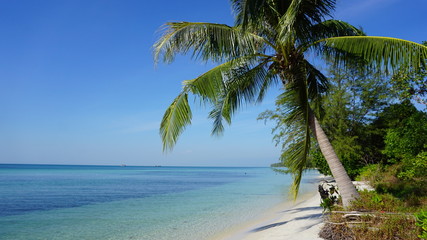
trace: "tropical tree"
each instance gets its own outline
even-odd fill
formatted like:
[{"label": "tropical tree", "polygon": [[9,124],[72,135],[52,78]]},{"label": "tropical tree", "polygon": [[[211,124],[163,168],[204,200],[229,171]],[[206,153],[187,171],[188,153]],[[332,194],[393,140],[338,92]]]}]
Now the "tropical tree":
[{"label": "tropical tree", "polygon": [[[389,103],[396,99],[396,94],[391,94],[389,88],[389,78],[383,77],[380,73],[372,71],[367,71],[358,65],[341,68],[332,63],[328,63],[325,74],[328,78],[329,85],[328,92],[322,101],[322,108],[323,116],[320,123],[323,128],[350,178],[354,179],[358,174],[362,167],[376,162],[379,150],[375,148],[377,141],[370,141],[370,132],[368,126]],[[276,124],[272,130],[274,143],[282,148],[282,153],[280,158],[281,162],[280,166],[288,167],[288,156],[293,155],[288,151],[293,149],[288,145],[293,143],[294,137],[292,133],[297,125],[302,123],[296,122],[290,123],[286,121],[286,116],[287,106],[276,101],[276,107],[274,111],[268,110],[260,114],[258,119],[268,121],[272,121]],[[313,141],[309,156],[310,163],[306,169],[317,168],[321,174],[331,175],[329,167],[326,161],[317,146],[317,142]]]},{"label": "tropical tree", "polygon": [[325,94],[328,86],[327,78],[306,59],[309,53],[327,57],[343,63],[350,61],[350,56],[363,57],[370,66],[380,68],[387,71],[403,64],[418,68],[424,65],[427,57],[427,48],[421,45],[397,39],[361,36],[362,32],[346,22],[330,19],[336,0],[230,0],[235,13],[235,26],[212,23],[190,22],[172,22],[166,23],[163,34],[154,46],[155,61],[162,60],[167,63],[172,62],[176,54],[191,54],[193,58],[206,62],[212,61],[219,65],[194,79],[183,82],[183,89],[166,111],[161,123],[160,130],[164,150],[171,150],[182,132],[191,122],[192,114],[188,99],[190,93],[211,105],[212,109],[209,116],[213,121],[213,135],[223,132],[223,120],[230,123],[232,117],[243,103],[255,103],[262,100],[267,90],[278,83],[283,83],[283,93],[277,98],[288,104],[287,122],[301,122],[296,130],[291,159],[292,164],[290,169],[294,178],[293,190],[297,194],[310,145],[310,131],[317,141],[322,152],[326,159],[340,190],[344,206],[348,206],[349,202],[358,197],[356,190],[329,142],[317,119],[321,105],[321,96]]}]

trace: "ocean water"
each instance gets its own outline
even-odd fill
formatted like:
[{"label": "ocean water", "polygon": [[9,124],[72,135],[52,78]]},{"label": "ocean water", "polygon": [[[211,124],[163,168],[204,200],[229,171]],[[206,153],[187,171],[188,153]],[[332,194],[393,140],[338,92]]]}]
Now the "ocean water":
[{"label": "ocean water", "polygon": [[[197,167],[136,167],[90,166],[28,165],[16,165],[0,164],[0,239],[108,239],[199,240],[208,239],[242,222],[251,220],[258,215],[284,201],[289,200],[288,195],[291,177],[287,175],[278,174],[269,168],[219,168]],[[313,171],[306,174],[302,181],[301,192],[313,191],[318,173]]]}]

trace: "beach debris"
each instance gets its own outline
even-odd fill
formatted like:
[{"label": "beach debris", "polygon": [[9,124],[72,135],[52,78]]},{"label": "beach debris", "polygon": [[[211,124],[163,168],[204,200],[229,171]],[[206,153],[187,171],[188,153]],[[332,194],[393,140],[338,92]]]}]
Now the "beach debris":
[{"label": "beach debris", "polygon": [[[331,200],[334,204],[338,203],[340,196],[339,190],[335,180],[331,179],[327,179],[329,180],[323,180],[319,183],[318,190],[323,202],[326,198],[327,199]],[[375,191],[375,190],[368,182],[364,181],[353,181],[353,183],[358,191]]]},{"label": "beach debris", "polygon": [[375,189],[368,183],[370,182],[364,181],[355,181],[351,182],[353,183],[358,191],[375,191]]},{"label": "beach debris", "polygon": [[339,194],[338,187],[335,181],[329,181],[323,180],[325,181],[321,181],[318,187],[318,190],[322,199],[322,201],[326,201],[325,200],[328,199],[327,201],[332,201],[333,205],[337,203],[340,196]]}]

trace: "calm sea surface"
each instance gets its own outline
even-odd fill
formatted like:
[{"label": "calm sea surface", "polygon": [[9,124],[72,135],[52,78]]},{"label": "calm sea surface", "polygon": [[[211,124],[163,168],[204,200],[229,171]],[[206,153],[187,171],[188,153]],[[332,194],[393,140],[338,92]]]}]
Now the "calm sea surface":
[{"label": "calm sea surface", "polygon": [[[288,190],[291,182],[290,176],[276,173],[269,168],[218,168],[196,167],[135,167],[89,166],[33,165],[18,165],[0,164],[0,239],[150,239],[197,240],[207,239],[243,221],[248,221],[270,208],[287,199]],[[315,172],[308,172],[305,176],[301,187],[302,193],[314,190],[315,178],[319,175]]]}]

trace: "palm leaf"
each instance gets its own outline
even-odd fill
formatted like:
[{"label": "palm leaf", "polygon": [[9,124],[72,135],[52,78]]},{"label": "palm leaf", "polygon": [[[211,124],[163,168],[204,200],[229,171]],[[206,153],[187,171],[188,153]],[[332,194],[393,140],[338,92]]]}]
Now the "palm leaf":
[{"label": "palm leaf", "polygon": [[205,73],[194,79],[190,80],[184,81],[184,85],[188,87],[192,93],[197,95],[201,97],[203,101],[207,101],[214,104],[218,101],[224,90],[226,82],[231,82],[230,77],[236,74],[237,71],[242,71],[240,70],[246,68],[251,65],[258,61],[261,56],[255,54],[253,55],[245,56],[237,58],[221,64],[211,69]]},{"label": "palm leaf", "polygon": [[230,71],[233,67],[233,63],[234,62],[230,61],[219,65],[213,68],[196,78],[191,80],[184,81],[183,84],[189,88],[193,94],[200,96],[203,102],[209,102],[213,104],[219,100],[219,97],[224,88],[223,73]]},{"label": "palm leaf", "polygon": [[[310,137],[309,118],[311,111],[310,104],[310,95],[319,94],[323,91],[324,76],[313,67],[306,62],[302,62],[299,67],[294,70],[291,75],[295,79],[289,79],[285,91],[280,97],[277,104],[284,104],[286,107],[284,123],[293,126],[292,131],[288,132],[288,146],[282,157],[285,165],[293,176],[293,182],[291,192],[296,199],[298,192],[303,172],[307,166],[309,149],[310,149]],[[311,96],[314,98],[321,97],[319,96]]]},{"label": "palm leaf", "polygon": [[208,116],[214,120],[213,135],[220,134],[223,130],[222,121],[223,117],[230,124],[231,118],[235,111],[240,107],[243,102],[253,102],[262,99],[262,95],[266,92],[268,87],[272,84],[274,77],[267,75],[269,58],[266,58],[257,65],[251,67],[255,62],[259,62],[259,58],[265,58],[257,55],[252,55],[234,59],[225,63],[218,65],[195,79],[184,81],[185,88],[197,96],[201,98],[202,102],[207,102],[211,104],[213,109]]},{"label": "palm leaf", "polygon": [[268,71],[266,74],[265,79],[261,87],[260,86],[258,97],[256,101],[258,102],[262,102],[269,88],[273,85],[275,85],[279,83],[279,80],[278,75],[271,71]]},{"label": "palm leaf", "polygon": [[292,174],[293,178],[293,182],[290,191],[295,200],[298,193],[303,172],[306,168],[308,160],[308,155],[311,141],[310,136],[310,131],[308,122],[309,112],[307,94],[307,90],[295,85],[289,87],[285,93],[281,95],[278,101],[279,104],[285,104],[286,111],[285,112],[285,116],[283,120],[286,125],[290,126],[286,134],[287,139],[285,142],[285,150],[281,156],[281,160],[288,169],[287,172]]},{"label": "palm leaf", "polygon": [[176,143],[179,136],[183,131],[187,125],[191,124],[192,113],[188,101],[188,89],[184,89],[174,100],[168,108],[165,113],[161,122],[160,129],[160,134],[162,139],[164,151],[171,150]]},{"label": "palm leaf", "polygon": [[285,13],[280,16],[280,20],[278,25],[279,29],[278,31],[279,33],[278,39],[285,44],[292,44],[301,39],[309,39],[310,33],[312,26],[318,24],[322,22],[326,16],[330,16],[332,10],[334,10],[336,1],[334,0],[293,0],[287,9]]},{"label": "palm leaf", "polygon": [[250,66],[243,66],[237,69],[233,69],[232,71],[225,73],[224,89],[220,93],[222,94],[219,99],[213,107],[213,109],[210,113],[209,117],[214,120],[214,126],[212,132],[213,135],[217,135],[222,133],[223,129],[222,119],[224,119],[230,124],[232,116],[235,112],[245,102],[250,103],[262,100],[263,97],[268,88],[275,82],[275,77],[268,73],[268,65],[269,59],[266,59],[259,64],[251,68]]},{"label": "palm leaf", "polygon": [[344,21],[336,20],[330,19],[332,20],[327,20],[317,24],[311,26],[309,30],[305,32],[303,36],[301,36],[297,39],[298,43],[304,51],[309,47],[317,47],[320,45],[312,45],[312,43],[322,39],[335,37],[346,36],[361,36],[365,35],[362,30],[358,29],[350,24]]},{"label": "palm leaf", "polygon": [[270,1],[272,0],[232,0],[232,7],[236,16],[235,19],[235,24],[241,26],[245,29],[249,27],[260,29],[264,28],[268,25],[273,26],[277,25],[279,17],[284,14],[289,6],[293,0]]},{"label": "palm leaf", "polygon": [[186,54],[190,52],[193,58],[205,61],[211,60],[217,62],[228,61],[236,57],[252,54],[263,51],[259,46],[265,46],[265,39],[254,34],[242,31],[239,27],[231,27],[223,24],[203,23],[181,22],[172,22],[166,24],[164,28],[164,34],[154,46],[154,56],[156,63],[162,56],[162,60],[167,63],[172,62],[177,54]]},{"label": "palm leaf", "polygon": [[[384,70],[387,74],[390,71],[396,71],[403,67],[412,68],[416,70],[426,67],[427,53],[427,47],[417,43],[395,38],[381,37],[355,36],[350,37],[337,37],[320,40],[316,43],[321,43],[328,47],[333,48],[353,54],[362,58],[373,67]],[[347,59],[340,59],[345,62]]]},{"label": "palm leaf", "polygon": [[165,113],[161,122],[160,131],[163,144],[163,151],[171,150],[176,143],[180,135],[191,122],[192,113],[188,101],[188,93],[190,92],[200,97],[204,101],[210,102],[214,105],[219,103],[219,98],[224,90],[224,85],[223,74],[241,65],[243,60],[248,58],[239,58],[220,65],[203,74],[197,78],[192,80],[183,81],[184,88],[182,92],[177,96],[165,112]]},{"label": "palm leaf", "polygon": [[307,73],[308,98],[312,101],[311,102],[315,104],[317,109],[320,108],[321,99],[324,93],[325,94],[326,93],[329,87],[329,82],[326,76],[311,64],[307,61],[306,60],[305,65],[305,66]]},{"label": "palm leaf", "polygon": [[268,81],[272,78],[267,77],[269,68],[270,58],[264,58],[263,60],[259,61],[259,63],[253,66],[249,65],[245,65],[228,73],[226,82],[227,92],[235,93],[242,102],[249,102],[249,103],[257,101],[262,100],[262,96],[259,95],[262,90],[262,95],[270,85],[272,81]]}]

